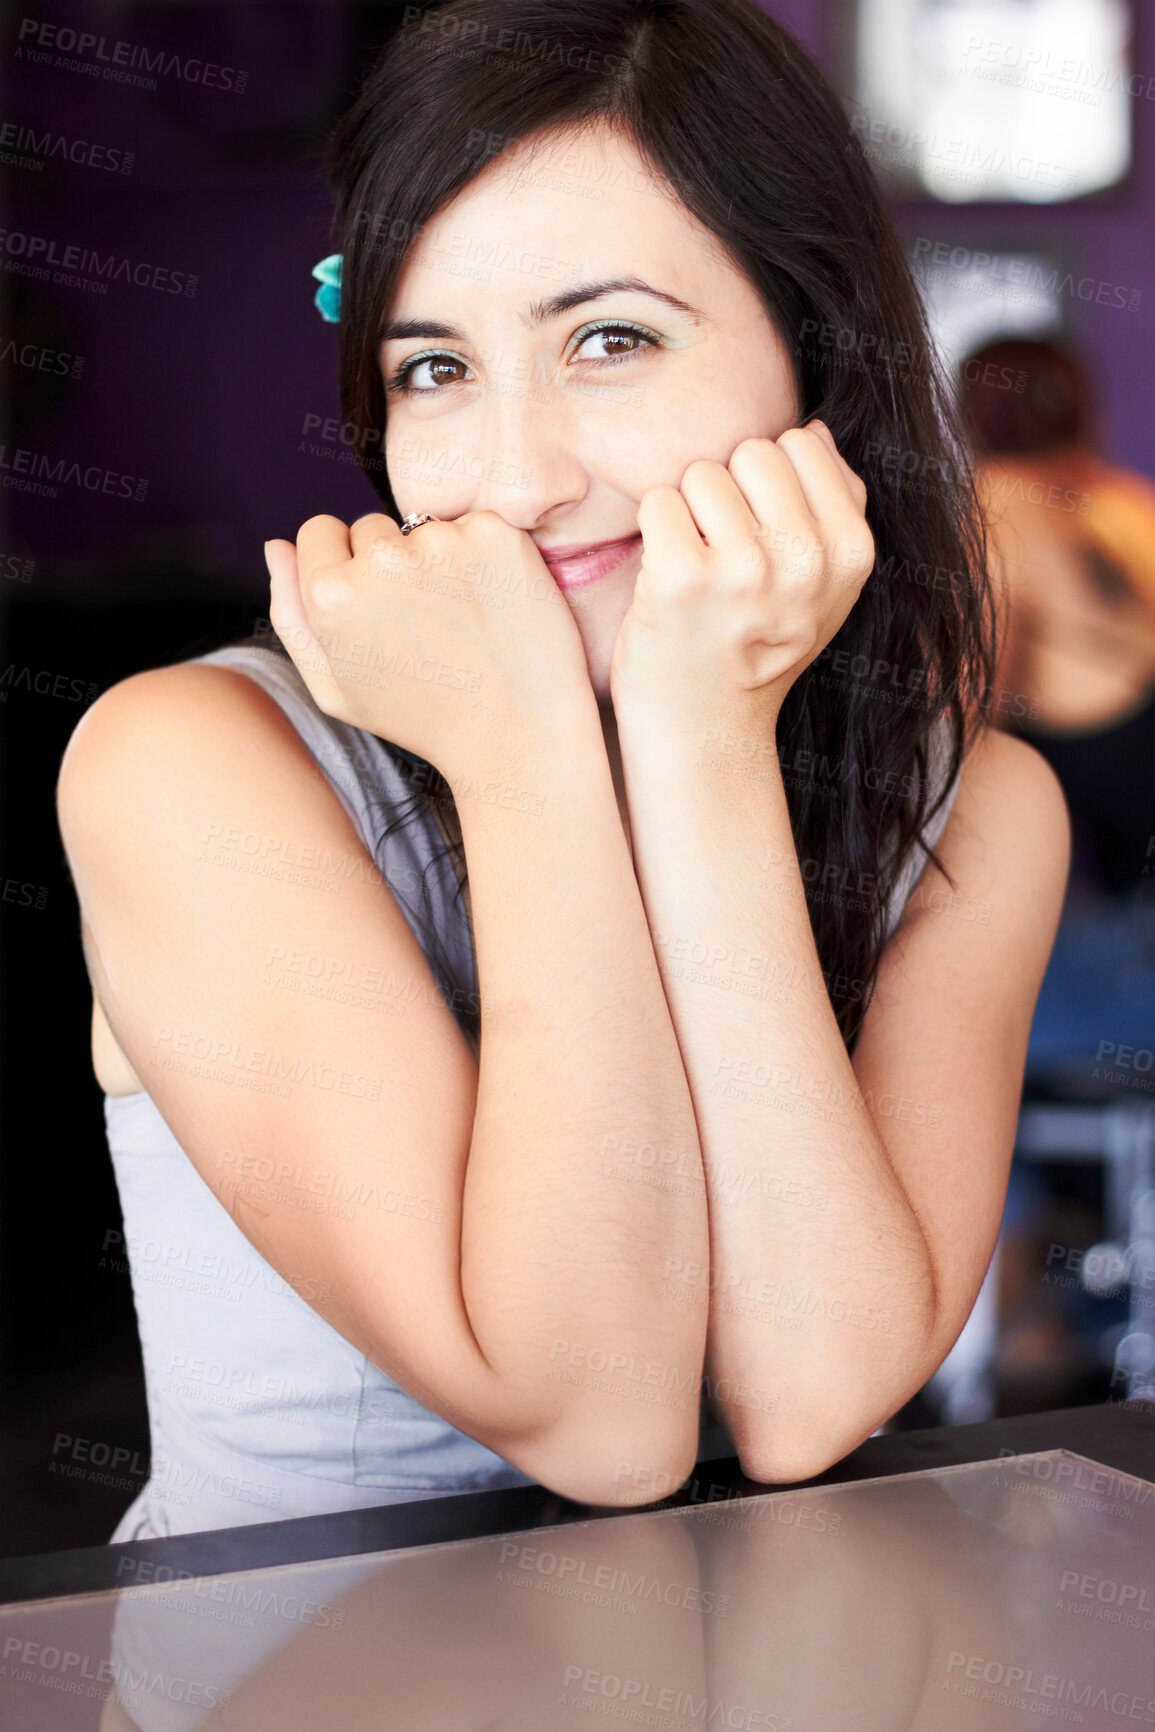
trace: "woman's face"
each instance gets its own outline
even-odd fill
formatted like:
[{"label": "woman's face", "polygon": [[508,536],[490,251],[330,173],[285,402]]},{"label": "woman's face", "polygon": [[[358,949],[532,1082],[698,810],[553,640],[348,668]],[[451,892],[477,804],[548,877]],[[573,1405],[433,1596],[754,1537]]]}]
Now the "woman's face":
[{"label": "woman's face", "polygon": [[797,421],[798,409],[788,355],[757,294],[709,231],[653,179],[631,143],[605,127],[592,134],[560,129],[502,153],[427,225],[400,273],[379,360],[388,391],[385,457],[393,494],[402,513],[427,511],[444,520],[486,508],[530,534],[571,607],[582,638],[594,692],[606,704],[613,642],[631,601],[640,561],[636,511],[644,492],[660,484],[677,486],[695,458],[726,463],[743,438],[775,437]]}]

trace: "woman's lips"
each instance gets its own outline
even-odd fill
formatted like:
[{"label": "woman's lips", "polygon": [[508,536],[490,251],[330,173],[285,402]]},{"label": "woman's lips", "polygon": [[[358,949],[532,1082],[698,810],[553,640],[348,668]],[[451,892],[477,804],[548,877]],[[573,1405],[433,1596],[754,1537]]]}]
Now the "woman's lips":
[{"label": "woman's lips", "polygon": [[627,538],[583,548],[579,544],[572,550],[539,550],[560,590],[568,590],[587,585],[605,576],[624,560],[642,548],[642,536],[637,534]]}]

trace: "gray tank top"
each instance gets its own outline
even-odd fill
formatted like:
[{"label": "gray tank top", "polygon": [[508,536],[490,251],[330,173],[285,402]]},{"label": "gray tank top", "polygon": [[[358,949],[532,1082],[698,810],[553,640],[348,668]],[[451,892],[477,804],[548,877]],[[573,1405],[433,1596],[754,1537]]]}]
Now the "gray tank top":
[{"label": "gray tank top", "polygon": [[[104,1096],[105,1124],[124,1217],[124,1238],[142,1347],[152,1455],[150,1476],[110,1536],[119,1542],[535,1482],[521,1471],[417,1402],[325,1321],[255,1250],[185,1154],[149,1095]],[[411,809],[421,759],[321,713],[292,662],[275,650],[245,643],[188,659],[238,669],[257,682],[278,704],[312,753],[391,889],[463,1029],[465,1006],[478,1003],[473,936],[443,834],[428,807],[387,837],[386,824]],[[892,899],[887,931],[893,931],[924,859],[916,848]],[[958,784],[923,833],[932,847],[944,828]],[[726,1453],[725,1434],[704,1426],[702,1457]],[[434,930],[428,933],[421,918],[423,880],[428,889]],[[948,737],[941,731],[932,775],[941,778]]]}]

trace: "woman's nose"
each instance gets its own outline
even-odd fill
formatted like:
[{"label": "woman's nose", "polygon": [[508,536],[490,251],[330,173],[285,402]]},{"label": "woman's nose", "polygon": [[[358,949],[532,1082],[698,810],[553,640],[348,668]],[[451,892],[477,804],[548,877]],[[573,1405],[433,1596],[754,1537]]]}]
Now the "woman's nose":
[{"label": "woman's nose", "polygon": [[514,526],[531,530],[551,512],[581,502],[590,484],[584,457],[580,409],[550,382],[511,377],[508,373],[493,372],[484,391],[479,429],[481,462],[473,508],[493,510]]}]

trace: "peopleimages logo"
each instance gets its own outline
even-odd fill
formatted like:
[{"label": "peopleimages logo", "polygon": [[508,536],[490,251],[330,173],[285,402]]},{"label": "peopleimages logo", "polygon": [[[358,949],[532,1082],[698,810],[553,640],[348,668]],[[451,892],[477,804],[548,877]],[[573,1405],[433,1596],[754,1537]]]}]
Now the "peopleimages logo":
[{"label": "peopleimages logo", "polygon": [[[997,1659],[951,1651],[942,1689],[977,1696],[979,1683],[988,1686],[981,1698],[1038,1711],[1039,1699],[1080,1709],[1102,1710],[1116,1717],[1149,1725],[1155,1724],[1155,1700],[1093,1682],[1086,1682],[1057,1674],[1036,1672],[1033,1668],[1006,1663]],[[1055,1717],[1064,1717],[1060,1708],[1051,1711]]]},{"label": "peopleimages logo", "polygon": [[173,77],[210,88],[242,93],[248,84],[248,72],[205,60],[118,39],[110,42],[103,36],[25,17],[20,24],[16,57],[140,87],[157,89],[156,77]]},{"label": "peopleimages logo", "polygon": [[990,253],[945,241],[920,236],[915,239],[912,256],[929,281],[948,281],[941,266],[959,275],[973,277],[983,294],[1003,291],[1008,299],[1018,301],[1029,299],[1034,290],[1048,296],[1068,295],[1083,301],[1135,311],[1141,302],[1142,290],[1085,276],[1076,280],[1071,272],[1061,273],[1058,267],[1047,269],[1040,260]]},{"label": "peopleimages logo", "polygon": [[199,276],[113,253],[103,255],[92,248],[71,244],[60,246],[55,238],[32,234],[18,230],[0,229],[0,249],[4,253],[3,268],[23,275],[106,295],[109,281],[119,281],[169,294],[182,294],[190,298],[196,294]]},{"label": "peopleimages logo", "polygon": [[131,173],[136,153],[86,140],[74,139],[48,131],[40,133],[31,126],[9,121],[0,125],[0,160],[10,165],[40,170],[46,160],[53,158],[96,169],[124,174]]},{"label": "peopleimages logo", "polygon": [[57,497],[59,484],[74,485],[87,490],[140,501],[147,496],[149,481],[89,463],[83,467],[79,461],[22,448],[11,449],[5,444],[0,444],[0,485],[49,497]]}]

